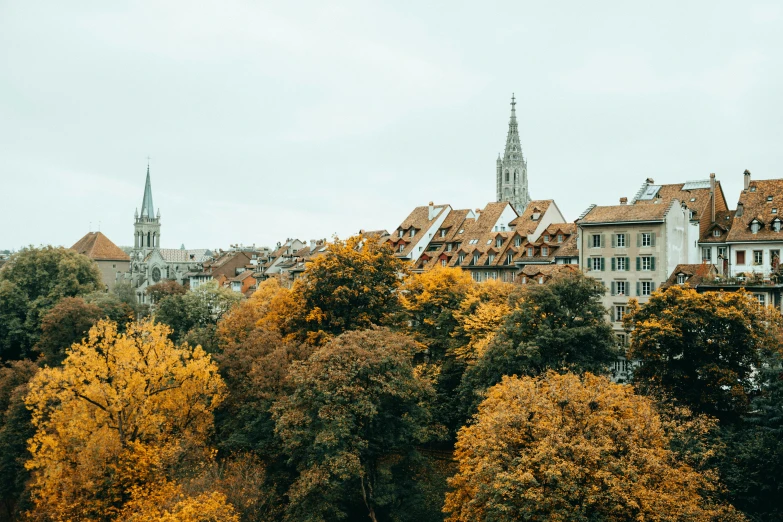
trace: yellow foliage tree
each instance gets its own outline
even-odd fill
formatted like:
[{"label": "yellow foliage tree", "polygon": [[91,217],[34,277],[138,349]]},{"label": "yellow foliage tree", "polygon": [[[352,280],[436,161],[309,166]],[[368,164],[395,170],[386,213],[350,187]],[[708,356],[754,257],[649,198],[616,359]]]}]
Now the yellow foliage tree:
[{"label": "yellow foliage tree", "polygon": [[257,290],[246,300],[234,307],[223,317],[218,325],[218,336],[220,344],[223,347],[242,344],[254,330],[259,329],[280,333],[284,330],[287,319],[291,314],[294,308],[290,290],[281,286],[277,278],[269,278],[260,283]]},{"label": "yellow foliage tree", "polygon": [[672,451],[666,428],[650,399],[635,394],[632,387],[614,384],[605,378],[586,373],[582,377],[572,374],[561,375],[551,371],[537,378],[505,377],[501,383],[490,389],[472,424],[460,430],[456,450],[459,472],[449,480],[453,491],[447,494],[444,511],[450,514],[448,521],[496,520],[584,521],[589,520],[616,521],[640,520],[659,521],[680,521],[745,520],[730,506],[721,505],[713,500],[718,487],[714,475],[697,471]]},{"label": "yellow foliage tree", "polygon": [[140,488],[134,488],[131,492],[131,500],[126,503],[118,519],[124,522],[239,522],[240,520],[233,507],[227,503],[226,497],[223,493],[215,492],[203,493],[196,496],[189,496],[183,493],[182,489],[178,484],[171,482],[163,482],[152,487]]},{"label": "yellow foliage tree", "polygon": [[36,432],[28,444],[32,457],[26,465],[32,473],[31,486],[35,515],[54,520],[105,520],[118,514],[134,489],[168,481],[187,459],[199,459],[209,454],[204,444],[213,422],[212,410],[224,399],[224,385],[215,364],[201,348],[177,347],[168,339],[169,327],[149,322],[128,325],[126,333],[118,333],[116,323],[102,320],[91,329],[86,340],[71,347],[61,367],[43,369],[32,379],[26,400]]},{"label": "yellow foliage tree", "polygon": [[456,357],[467,363],[472,363],[481,356],[497,330],[511,311],[508,298],[514,289],[514,285],[496,280],[489,280],[482,283],[473,285],[470,289],[466,297],[455,314],[458,325],[455,334],[461,341],[455,351]]}]

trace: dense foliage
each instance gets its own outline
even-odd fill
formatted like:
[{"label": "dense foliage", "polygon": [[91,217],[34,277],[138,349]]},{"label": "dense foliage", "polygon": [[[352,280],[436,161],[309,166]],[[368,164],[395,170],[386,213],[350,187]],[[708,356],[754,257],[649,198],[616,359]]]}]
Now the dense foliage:
[{"label": "dense foliage", "polygon": [[643,361],[634,387],[610,385],[601,375],[619,354],[600,299],[605,289],[581,274],[558,276],[546,284],[521,286],[495,281],[477,283],[462,269],[441,267],[409,275],[405,264],[376,241],[362,236],[336,241],[308,261],[304,275],[292,282],[270,277],[248,298],[212,283],[189,290],[171,281],[148,287],[151,305],[138,305],[133,286],[121,281],[106,293],[92,261],[60,248],[25,249],[0,271],[0,398],[0,520],[330,521],[334,520],[443,521],[445,507],[453,520],[600,520],[739,519],[729,502],[756,521],[778,519],[783,511],[779,493],[783,458],[779,344],[780,314],[741,294],[703,296],[677,288],[653,295],[648,306],[631,305],[627,325],[632,334],[632,353]]}]

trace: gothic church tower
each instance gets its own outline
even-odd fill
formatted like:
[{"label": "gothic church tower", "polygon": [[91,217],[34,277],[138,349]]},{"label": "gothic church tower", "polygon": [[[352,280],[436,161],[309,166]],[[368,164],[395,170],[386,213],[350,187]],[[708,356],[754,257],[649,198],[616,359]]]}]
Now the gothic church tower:
[{"label": "gothic church tower", "polygon": [[522,153],[515,110],[515,98],[512,93],[511,113],[505,151],[502,157],[498,156],[496,167],[496,185],[498,202],[506,201],[510,202],[516,211],[520,214],[524,211],[531,199],[528,191],[527,164]]},{"label": "gothic church tower", "polygon": [[136,258],[144,259],[149,252],[154,249],[160,247],[160,212],[158,211],[157,216],[154,214],[149,167],[148,164],[145,188],[144,193],[141,210],[141,215],[136,209],[134,219],[134,253]]}]

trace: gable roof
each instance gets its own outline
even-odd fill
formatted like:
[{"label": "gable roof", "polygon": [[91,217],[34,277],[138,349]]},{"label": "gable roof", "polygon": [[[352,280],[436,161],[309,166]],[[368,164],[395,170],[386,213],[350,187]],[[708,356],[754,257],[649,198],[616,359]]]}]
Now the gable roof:
[{"label": "gable roof", "polygon": [[130,257],[121,249],[104,235],[100,232],[89,232],[73,245],[71,249],[92,259],[97,260],[122,261],[130,261]]},{"label": "gable roof", "polygon": [[662,222],[669,210],[676,200],[669,200],[659,199],[657,204],[599,206],[595,206],[586,211],[585,215],[577,221],[580,224],[597,224],[627,222],[639,222],[658,221]]},{"label": "gable roof", "polygon": [[[766,180],[750,181],[748,190],[743,190],[740,197],[731,227],[727,237],[727,241],[783,241],[783,231],[775,232],[771,226],[772,221],[783,213],[783,178],[773,180]],[[755,234],[750,230],[750,224],[756,218],[765,225]],[[772,213],[774,208],[777,213]]]},{"label": "gable roof", "polygon": [[706,280],[713,280],[718,273],[717,268],[711,264],[703,263],[701,264],[680,264],[676,266],[674,270],[665,283],[661,285],[662,290],[677,284],[678,275],[682,274],[686,276],[685,284],[694,288]]},{"label": "gable roof", "polygon": [[534,200],[529,203],[522,214],[510,222],[510,225],[513,226],[524,235],[529,235],[534,233],[538,226],[542,217],[555,201],[554,200]]}]

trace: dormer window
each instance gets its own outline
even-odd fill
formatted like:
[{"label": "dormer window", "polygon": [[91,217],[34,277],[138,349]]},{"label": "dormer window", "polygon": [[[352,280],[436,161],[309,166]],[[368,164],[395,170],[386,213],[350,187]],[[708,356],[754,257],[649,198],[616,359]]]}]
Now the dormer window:
[{"label": "dormer window", "polygon": [[716,229],[713,230],[713,236],[716,237],[720,237],[721,235],[721,230],[716,228]]},{"label": "dormer window", "polygon": [[513,255],[512,253],[508,253],[506,259],[506,263],[507,265],[511,265],[513,261]]},{"label": "dormer window", "polygon": [[520,237],[516,237],[514,241],[514,245],[515,247],[519,247],[521,244],[521,239]]},{"label": "dormer window", "polygon": [[478,254],[474,254],[472,264],[475,265],[477,264],[480,256]]},{"label": "dormer window", "polygon": [[544,235],[543,237],[543,241],[545,242],[549,242],[550,240],[550,236],[548,235]]},{"label": "dormer window", "polygon": [[752,233],[755,234],[760,230],[760,223],[756,220],[754,220],[751,224],[750,228]]},{"label": "dormer window", "polygon": [[401,228],[401,230],[399,230],[399,237],[402,238],[404,234],[404,232]]},{"label": "dormer window", "polygon": [[685,283],[686,279],[686,275],[681,273],[677,275],[677,284],[681,285]]},{"label": "dormer window", "polygon": [[548,247],[544,246],[541,249],[541,255],[544,256],[548,256]]},{"label": "dormer window", "polygon": [[499,248],[502,246],[502,238],[497,238],[496,241],[496,247]]},{"label": "dormer window", "polygon": [[781,228],[781,220],[776,218],[773,222],[772,225],[772,227],[773,231],[778,232],[780,232]]},{"label": "dormer window", "polygon": [[415,229],[413,228],[412,228],[409,233],[410,237],[414,237],[415,233]]},{"label": "dormer window", "polygon": [[768,195],[766,199],[768,203],[769,202],[773,201],[773,196],[770,195],[769,197]]},{"label": "dormer window", "polygon": [[537,221],[540,217],[540,212],[533,212],[531,219],[534,221]]},{"label": "dormer window", "polygon": [[772,215],[773,214],[777,214],[777,210],[779,210],[775,207],[774,206],[771,210]]},{"label": "dormer window", "polygon": [[495,255],[493,254],[489,254],[488,257],[488,264],[492,264],[494,261]]},{"label": "dormer window", "polygon": [[465,255],[464,253],[460,253],[458,257],[458,263],[461,264],[464,262]]},{"label": "dormer window", "polygon": [[557,237],[557,241],[558,243],[562,243],[564,239],[564,238],[563,234],[558,234]]},{"label": "dormer window", "polygon": [[534,249],[532,247],[528,247],[527,249],[527,253],[528,257],[533,257],[534,253]]},{"label": "dormer window", "polygon": [[445,237],[446,235],[446,229],[440,229],[440,237]]},{"label": "dormer window", "polygon": [[750,192],[756,192],[756,188],[755,186],[751,186],[750,188]]},{"label": "dormer window", "polygon": [[398,249],[398,250],[401,254],[403,252],[405,247],[404,243],[400,243]]}]

